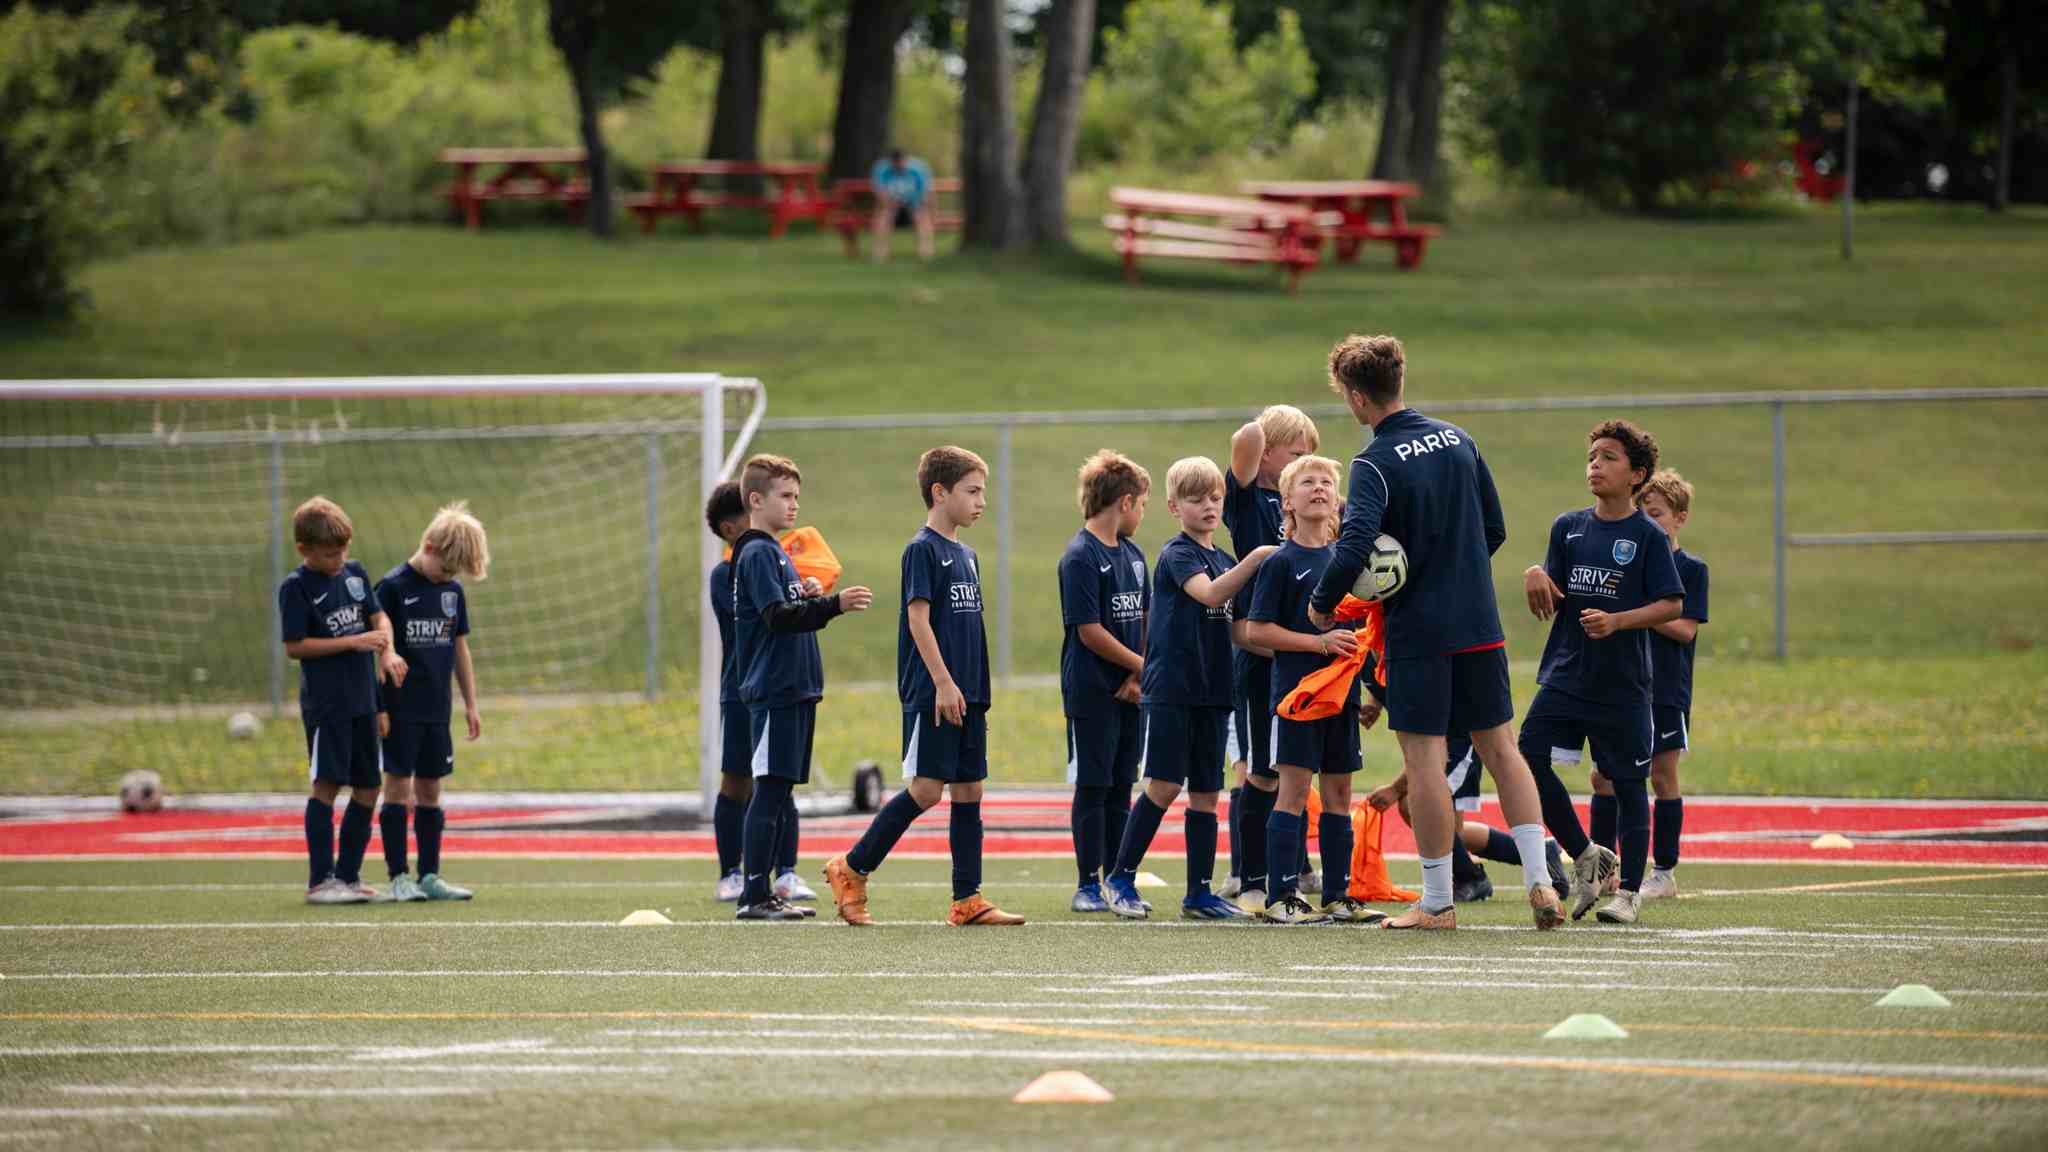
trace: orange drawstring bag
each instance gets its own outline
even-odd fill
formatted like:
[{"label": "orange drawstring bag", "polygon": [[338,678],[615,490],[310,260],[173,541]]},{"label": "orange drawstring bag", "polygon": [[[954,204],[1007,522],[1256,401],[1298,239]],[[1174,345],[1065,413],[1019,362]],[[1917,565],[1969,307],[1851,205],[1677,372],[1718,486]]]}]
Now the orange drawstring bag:
[{"label": "orange drawstring bag", "polygon": [[1354,900],[1370,903],[1395,902],[1412,902],[1420,898],[1418,893],[1394,886],[1388,878],[1382,842],[1385,815],[1363,799],[1353,801],[1351,812],[1354,840],[1350,879],[1347,894]]},{"label": "orange drawstring bag", "polygon": [[1359,646],[1349,655],[1335,657],[1329,664],[1303,677],[1298,684],[1284,694],[1276,711],[1279,716],[1290,721],[1303,722],[1326,718],[1340,713],[1369,652],[1382,653],[1378,675],[1384,684],[1384,629],[1382,605],[1346,595],[1335,610],[1334,617],[1339,622],[1364,621],[1358,632]]},{"label": "orange drawstring bag", "polygon": [[[794,529],[784,535],[779,542],[789,556],[800,578],[816,578],[821,586],[823,595],[831,593],[843,571],[843,567],[816,527],[806,526]],[[724,560],[732,559],[732,550],[729,545],[723,552]]]}]

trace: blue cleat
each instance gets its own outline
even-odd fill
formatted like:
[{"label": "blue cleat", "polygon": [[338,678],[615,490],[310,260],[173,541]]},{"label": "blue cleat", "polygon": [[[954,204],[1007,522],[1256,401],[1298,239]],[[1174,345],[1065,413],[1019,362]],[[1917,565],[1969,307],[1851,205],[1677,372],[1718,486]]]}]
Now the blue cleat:
[{"label": "blue cleat", "polygon": [[1182,915],[1185,920],[1245,920],[1251,918],[1251,914],[1233,901],[1213,892],[1204,891],[1198,894],[1186,897],[1182,904]]},{"label": "blue cleat", "polygon": [[1110,906],[1103,893],[1100,883],[1089,883],[1078,888],[1074,895],[1070,904],[1070,911],[1077,913],[1097,913],[1111,911]]},{"label": "blue cleat", "polygon": [[1139,920],[1148,919],[1148,907],[1138,897],[1133,877],[1113,873],[1104,879],[1102,886],[1107,900],[1109,911],[1121,918]]},{"label": "blue cleat", "polygon": [[1545,845],[1546,863],[1551,883],[1560,901],[1568,900],[1571,894],[1570,873],[1565,866],[1560,846],[1555,839],[1546,839]]}]

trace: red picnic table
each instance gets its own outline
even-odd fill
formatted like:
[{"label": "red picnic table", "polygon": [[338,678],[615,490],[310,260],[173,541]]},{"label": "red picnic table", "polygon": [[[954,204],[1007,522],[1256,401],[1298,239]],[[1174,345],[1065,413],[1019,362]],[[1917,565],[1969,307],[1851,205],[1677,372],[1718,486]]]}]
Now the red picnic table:
[{"label": "red picnic table", "polygon": [[[1122,259],[1127,279],[1136,282],[1139,257],[1165,257],[1279,265],[1285,269],[1288,292],[1296,292],[1301,275],[1319,262],[1320,233],[1309,208],[1279,202],[1139,188],[1119,187],[1111,189],[1111,201],[1121,212],[1105,216],[1102,223],[1118,235],[1114,244]],[[1209,223],[1194,223],[1171,217],[1200,217]]]},{"label": "red picnic table", "polygon": [[[701,160],[657,165],[653,168],[654,186],[649,194],[628,200],[627,207],[638,215],[644,231],[652,232],[661,215],[684,215],[692,227],[701,230],[703,209],[714,207],[742,207],[760,210],[770,216],[770,236],[782,236],[792,220],[809,219],[823,224],[832,204],[820,191],[819,180],[823,166],[813,163],[791,163]],[[740,178],[756,178],[773,188],[757,191],[735,183]],[[717,181],[716,189],[703,186],[707,178]]]},{"label": "red picnic table", "polygon": [[[858,256],[858,235],[873,226],[877,202],[870,179],[842,178],[834,183],[827,223],[841,234],[848,258]],[[934,232],[958,232],[963,224],[962,214],[958,207],[940,207],[938,201],[941,196],[958,197],[963,187],[960,179],[948,177],[932,179],[930,193]]]},{"label": "red picnic table", "polygon": [[1427,242],[1441,233],[1438,227],[1408,223],[1403,202],[1421,195],[1418,185],[1403,182],[1364,180],[1360,181],[1299,181],[1245,182],[1239,186],[1246,193],[1267,201],[1300,205],[1324,216],[1337,240],[1337,258],[1353,263],[1364,240],[1389,242],[1395,245],[1397,267],[1410,270],[1421,263]]},{"label": "red picnic table", "polygon": [[[577,148],[532,147],[446,148],[437,159],[456,168],[455,181],[445,193],[453,208],[462,214],[467,229],[479,229],[483,202],[494,200],[531,200],[564,203],[573,218],[579,218],[589,198],[585,151]],[[500,169],[489,181],[478,182],[479,171],[487,167]]]}]

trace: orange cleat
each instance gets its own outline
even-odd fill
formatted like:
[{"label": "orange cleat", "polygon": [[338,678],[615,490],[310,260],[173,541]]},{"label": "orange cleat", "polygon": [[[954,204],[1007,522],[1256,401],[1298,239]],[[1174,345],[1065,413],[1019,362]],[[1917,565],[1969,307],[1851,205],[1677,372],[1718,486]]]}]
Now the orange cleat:
[{"label": "orange cleat", "polygon": [[1007,913],[996,907],[978,893],[967,898],[953,902],[947,922],[953,926],[1006,926],[1021,925],[1026,922],[1023,917]]},{"label": "orange cleat", "polygon": [[851,926],[869,925],[873,921],[867,910],[867,878],[851,868],[843,853],[828,860],[822,871],[833,895],[839,918]]},{"label": "orange cleat", "polygon": [[1529,886],[1528,900],[1531,907],[1536,928],[1540,931],[1553,930],[1565,923],[1562,905],[1553,887],[1547,882]]},{"label": "orange cleat", "polygon": [[1382,928],[1392,930],[1454,930],[1456,926],[1455,907],[1448,907],[1436,913],[1426,911],[1418,901],[1400,916],[1380,922]]}]

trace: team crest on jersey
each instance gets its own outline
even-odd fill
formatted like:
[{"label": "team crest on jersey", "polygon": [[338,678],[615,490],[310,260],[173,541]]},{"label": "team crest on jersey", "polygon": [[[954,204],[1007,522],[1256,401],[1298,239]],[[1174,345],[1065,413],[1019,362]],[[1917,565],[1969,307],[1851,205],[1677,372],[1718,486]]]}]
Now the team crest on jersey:
[{"label": "team crest on jersey", "polygon": [[366,595],[365,581],[359,577],[351,575],[346,578],[345,585],[348,593],[353,600],[362,601]]},{"label": "team crest on jersey", "polygon": [[1130,561],[1134,576],[1141,585],[1144,583],[1145,571],[1145,566],[1143,561],[1139,560]]},{"label": "team crest on jersey", "polygon": [[443,591],[440,597],[442,611],[445,617],[452,619],[456,616],[459,602],[458,594],[452,591]]},{"label": "team crest on jersey", "polygon": [[1636,555],[1637,549],[1637,541],[1630,539],[1619,539],[1614,541],[1612,553],[1616,563],[1624,566],[1630,563]]}]

